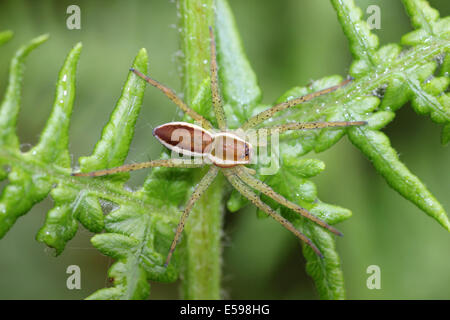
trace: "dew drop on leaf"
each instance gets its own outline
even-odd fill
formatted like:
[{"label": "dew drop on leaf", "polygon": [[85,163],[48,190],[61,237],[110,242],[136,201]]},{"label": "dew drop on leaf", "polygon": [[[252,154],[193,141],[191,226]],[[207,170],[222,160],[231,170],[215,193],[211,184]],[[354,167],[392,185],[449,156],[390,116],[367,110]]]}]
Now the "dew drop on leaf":
[{"label": "dew drop on leaf", "polygon": [[24,153],[28,151],[32,148],[32,145],[28,143],[24,143],[20,145],[20,151]]},{"label": "dew drop on leaf", "polygon": [[118,209],[120,206],[113,202],[105,199],[99,199],[99,202],[103,212],[105,215]]}]

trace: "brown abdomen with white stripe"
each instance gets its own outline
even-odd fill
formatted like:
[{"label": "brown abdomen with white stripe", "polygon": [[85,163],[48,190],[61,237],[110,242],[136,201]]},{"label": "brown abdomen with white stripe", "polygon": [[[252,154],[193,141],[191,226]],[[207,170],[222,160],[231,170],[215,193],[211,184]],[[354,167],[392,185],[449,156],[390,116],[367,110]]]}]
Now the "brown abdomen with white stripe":
[{"label": "brown abdomen with white stripe", "polygon": [[153,135],[165,146],[171,150],[186,155],[197,155],[195,156],[203,155],[208,147],[213,141],[213,137],[211,133],[199,126],[184,122],[172,122],[156,127],[153,131]]}]

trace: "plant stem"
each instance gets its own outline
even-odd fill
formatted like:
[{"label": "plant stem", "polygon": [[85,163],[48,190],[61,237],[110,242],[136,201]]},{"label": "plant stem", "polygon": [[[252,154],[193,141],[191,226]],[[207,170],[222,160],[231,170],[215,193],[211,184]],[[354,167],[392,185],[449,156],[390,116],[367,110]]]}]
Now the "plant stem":
[{"label": "plant stem", "polygon": [[[183,282],[183,299],[220,299],[221,263],[221,244],[223,204],[223,193],[224,179],[220,174],[197,203],[187,221],[184,233],[185,240],[183,245],[181,278]],[[180,0],[178,4],[180,19],[180,43],[183,54],[182,62],[183,70],[183,86],[186,103],[191,105],[201,83],[209,76],[210,46],[208,26],[214,26],[214,0]],[[205,170],[199,170],[195,177],[196,183],[203,175]]]}]

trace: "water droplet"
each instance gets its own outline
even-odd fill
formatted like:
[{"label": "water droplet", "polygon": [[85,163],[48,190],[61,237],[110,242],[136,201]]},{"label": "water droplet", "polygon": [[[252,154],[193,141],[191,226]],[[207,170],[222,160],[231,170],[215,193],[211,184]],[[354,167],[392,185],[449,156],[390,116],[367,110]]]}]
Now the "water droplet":
[{"label": "water droplet", "polygon": [[24,143],[20,145],[20,151],[24,153],[28,151],[32,148],[32,145],[28,143]]},{"label": "water droplet", "polygon": [[99,199],[99,202],[101,206],[102,210],[104,214],[108,214],[113,211],[117,210],[119,207],[120,206],[111,201],[103,199]]}]

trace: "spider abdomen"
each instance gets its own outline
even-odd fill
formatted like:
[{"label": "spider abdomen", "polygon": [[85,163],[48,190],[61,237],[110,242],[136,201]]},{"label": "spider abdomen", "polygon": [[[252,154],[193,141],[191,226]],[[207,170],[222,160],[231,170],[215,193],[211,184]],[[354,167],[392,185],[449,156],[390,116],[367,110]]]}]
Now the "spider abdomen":
[{"label": "spider abdomen", "polygon": [[201,127],[190,123],[182,122],[170,122],[156,127],[153,131],[153,135],[167,148],[181,154],[189,156],[199,156],[204,155],[208,147],[210,146],[214,139],[212,134]]}]

